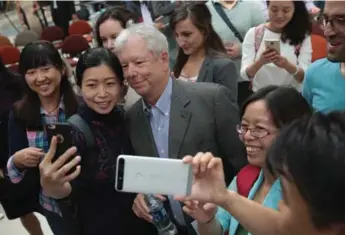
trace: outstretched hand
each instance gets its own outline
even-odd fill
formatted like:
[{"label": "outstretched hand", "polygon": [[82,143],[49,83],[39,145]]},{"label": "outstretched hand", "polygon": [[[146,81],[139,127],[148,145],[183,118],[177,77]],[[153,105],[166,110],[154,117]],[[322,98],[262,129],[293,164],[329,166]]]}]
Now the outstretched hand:
[{"label": "outstretched hand", "polygon": [[183,162],[187,164],[191,164],[192,166],[194,177],[192,186],[191,195],[186,197],[180,196],[174,197],[178,200],[183,201],[197,201],[202,204],[211,203],[217,204],[222,203],[224,196],[227,195],[228,190],[227,190],[224,178],[223,166],[221,158],[215,157],[210,153],[199,153],[194,157],[188,156],[183,159]]}]

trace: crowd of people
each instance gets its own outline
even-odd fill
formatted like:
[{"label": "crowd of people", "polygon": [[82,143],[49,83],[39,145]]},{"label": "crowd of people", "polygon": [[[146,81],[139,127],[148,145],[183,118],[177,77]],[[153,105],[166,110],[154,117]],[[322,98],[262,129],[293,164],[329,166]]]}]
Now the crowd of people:
[{"label": "crowd of people", "polygon": [[[219,1],[202,2],[168,1],[126,1],[125,6],[108,8],[99,17],[94,26],[96,46],[85,51],[79,58],[74,73],[78,91],[73,90],[64,58],[51,42],[38,41],[27,44],[20,54],[19,73],[12,72],[0,62],[0,201],[9,220],[19,218],[30,235],[42,235],[43,231],[34,212],[43,214],[54,235],[136,234],[158,235],[143,194],[124,193],[114,190],[117,157],[122,154],[181,159],[193,168],[193,181],[191,195],[158,195],[180,235],[243,235],[338,235],[345,234],[345,62],[345,2],[327,0],[323,8],[319,8],[310,1]],[[77,115],[91,133],[73,126],[71,135],[74,145],[63,153],[57,153],[58,138],[48,139],[44,127],[48,124],[65,123]],[[326,57],[312,63],[312,14],[318,14],[317,22],[327,41],[328,53]],[[268,47],[266,41],[279,40],[279,51]],[[90,133],[96,143],[90,145]]]}]

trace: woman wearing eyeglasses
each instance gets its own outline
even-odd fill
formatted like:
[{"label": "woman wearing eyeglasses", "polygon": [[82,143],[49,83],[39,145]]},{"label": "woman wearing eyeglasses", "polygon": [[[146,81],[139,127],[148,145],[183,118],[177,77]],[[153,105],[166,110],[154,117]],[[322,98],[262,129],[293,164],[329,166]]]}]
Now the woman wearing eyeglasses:
[{"label": "woman wearing eyeglasses", "polygon": [[[272,144],[281,128],[296,119],[311,113],[311,109],[307,102],[296,89],[289,87],[268,86],[259,90],[250,96],[244,103],[241,109],[241,123],[237,127],[238,133],[246,148],[249,165],[245,167],[233,180],[227,189],[238,192],[239,194],[265,206],[277,210],[279,202],[282,198],[281,187],[280,181],[275,175],[271,175],[264,166],[267,152],[269,148]],[[223,209],[210,204],[201,205],[197,205],[193,202],[187,202],[184,210],[198,222],[198,230],[201,235],[218,235],[227,232],[231,235],[239,235],[250,234],[239,223],[233,216]],[[254,174],[256,168],[258,168],[258,173],[254,178],[254,182],[248,181]],[[246,185],[249,186],[248,191],[246,192]],[[245,168],[250,169],[245,172]]]}]

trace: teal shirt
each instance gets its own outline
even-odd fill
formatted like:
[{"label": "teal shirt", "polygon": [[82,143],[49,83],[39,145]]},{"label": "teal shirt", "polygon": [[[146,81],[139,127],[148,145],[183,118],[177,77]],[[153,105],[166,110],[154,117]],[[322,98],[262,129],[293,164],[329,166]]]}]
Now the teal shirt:
[{"label": "teal shirt", "polygon": [[[224,232],[229,231],[229,235],[235,235],[239,225],[239,222],[230,214],[224,209],[219,207],[216,216],[216,218],[222,227]],[[262,203],[266,207],[278,210],[278,205],[280,200],[282,200],[282,195],[281,184],[279,179],[277,179],[272,186]],[[249,199],[253,200],[256,193],[263,182],[264,178],[263,174],[263,170],[261,170],[260,174],[257,180],[250,191],[248,198]],[[229,190],[237,192],[236,176],[231,183],[228,188]],[[250,232],[246,234],[251,235]]]},{"label": "teal shirt", "polygon": [[333,111],[340,111],[345,110],[345,79],[340,70],[340,63],[335,63],[331,62],[327,59],[322,59],[315,62],[310,66],[306,72],[305,78],[303,84],[302,94],[315,111],[320,111],[326,113]]}]

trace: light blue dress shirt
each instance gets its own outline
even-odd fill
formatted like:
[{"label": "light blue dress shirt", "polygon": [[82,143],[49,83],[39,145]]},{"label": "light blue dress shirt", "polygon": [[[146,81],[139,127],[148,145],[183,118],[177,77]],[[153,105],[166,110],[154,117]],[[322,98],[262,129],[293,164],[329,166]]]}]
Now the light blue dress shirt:
[{"label": "light blue dress shirt", "polygon": [[[172,78],[169,78],[168,82],[165,89],[163,93],[155,105],[149,105],[144,103],[144,112],[150,116],[150,123],[153,136],[158,153],[160,158],[169,158],[169,129],[170,117],[171,101],[173,84]],[[184,226],[185,224],[183,212],[181,206],[179,202],[174,200],[170,195],[169,199],[173,214],[176,220],[180,225]]]}]

